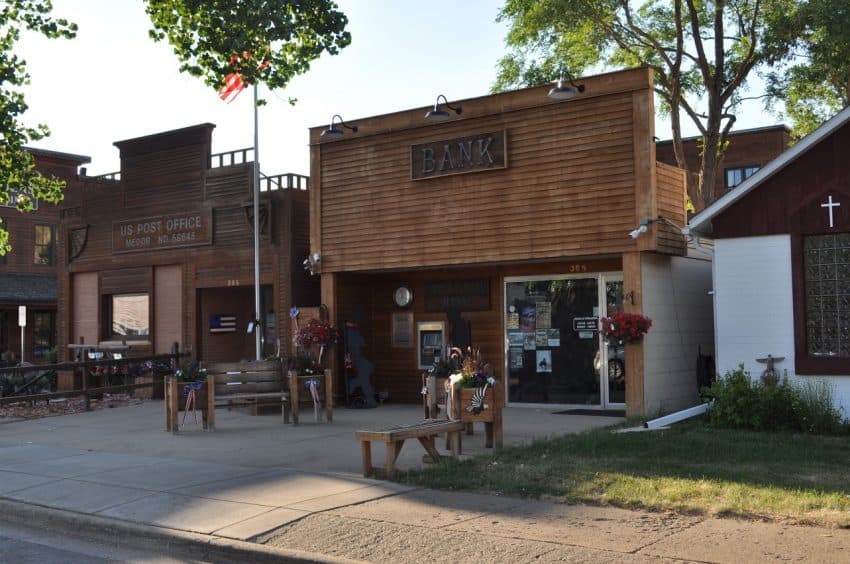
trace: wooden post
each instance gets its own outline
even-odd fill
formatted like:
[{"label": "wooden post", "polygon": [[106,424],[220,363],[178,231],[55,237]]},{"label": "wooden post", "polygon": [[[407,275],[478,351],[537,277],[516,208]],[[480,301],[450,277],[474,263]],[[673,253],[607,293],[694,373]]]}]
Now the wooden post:
[{"label": "wooden post", "polygon": [[215,427],[215,377],[212,375],[207,375],[207,398],[206,421],[206,428],[210,431],[214,431]]},{"label": "wooden post", "polygon": [[165,389],[164,395],[165,399],[166,427],[166,431],[177,434],[178,430],[179,398],[178,383],[174,377],[168,377],[164,385]]},{"label": "wooden post", "polygon": [[298,376],[296,371],[288,371],[289,381],[291,408],[291,412],[293,423],[296,427],[299,423],[299,383]]},{"label": "wooden post", "polygon": [[324,373],[325,395],[325,414],[327,422],[331,423],[333,419],[333,406],[334,402],[333,395],[333,375],[331,369],[325,369]]}]

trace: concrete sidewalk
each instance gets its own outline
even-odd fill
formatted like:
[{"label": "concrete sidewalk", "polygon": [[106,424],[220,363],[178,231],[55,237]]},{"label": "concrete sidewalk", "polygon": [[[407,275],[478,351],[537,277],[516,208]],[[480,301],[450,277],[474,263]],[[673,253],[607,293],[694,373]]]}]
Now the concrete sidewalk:
[{"label": "concrete sidewalk", "polygon": [[[353,436],[354,430],[414,421],[421,416],[421,407],[385,405],[373,410],[336,410],[333,424],[315,423],[307,413],[300,426],[282,425],[279,416],[254,417],[224,410],[217,412],[217,431],[209,434],[190,424],[177,436],[165,432],[162,402],[148,401],[135,406],[0,425],[0,508],[5,519],[20,514],[55,525],[64,522],[88,533],[107,531],[116,538],[163,538],[173,547],[196,548],[213,561],[334,561],[356,559],[373,562],[545,561],[652,561],[755,562],[780,558],[816,562],[850,561],[850,532],[641,512],[419,489],[361,477],[360,446]],[[617,422],[613,418],[551,414],[549,410],[515,409],[505,410],[505,444],[518,444],[546,434],[562,434]],[[423,449],[414,440],[403,448],[398,464],[401,469],[422,466]],[[464,439],[464,453],[485,451],[481,432]]]}]

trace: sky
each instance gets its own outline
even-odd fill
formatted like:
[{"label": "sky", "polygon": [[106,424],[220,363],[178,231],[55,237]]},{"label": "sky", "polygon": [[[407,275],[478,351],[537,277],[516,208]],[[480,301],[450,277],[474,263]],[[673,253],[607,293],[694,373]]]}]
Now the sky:
[{"label": "sky", "polygon": [[[202,80],[179,72],[179,61],[166,42],[155,43],[147,36],[150,23],[141,0],[53,0],[53,15],[73,20],[80,28],[73,40],[47,40],[35,34],[24,34],[18,53],[26,60],[32,83],[25,90],[29,111],[22,116],[25,124],[46,123],[52,136],[30,145],[40,148],[89,156],[88,175],[119,171],[120,161],[114,142],[208,122],[215,124],[212,149],[214,154],[253,146],[252,92],[246,90],[232,103],[226,104]],[[269,102],[259,110],[259,160],[264,174],[309,173],[308,128],[329,123],[335,113],[346,121],[429,105],[442,93],[450,101],[486,95],[495,81],[497,60],[505,53],[506,24],[495,22],[502,0],[337,0],[340,9],[348,16],[352,43],[335,56],[323,54],[306,74],[295,78],[285,89],[272,91],[260,86],[260,97]],[[773,125],[778,120],[754,105],[740,115],[736,129]],[[670,139],[669,124],[657,119],[656,136]],[[288,103],[289,97],[298,99],[294,107]],[[692,129],[685,129],[685,136],[697,133]]]}]

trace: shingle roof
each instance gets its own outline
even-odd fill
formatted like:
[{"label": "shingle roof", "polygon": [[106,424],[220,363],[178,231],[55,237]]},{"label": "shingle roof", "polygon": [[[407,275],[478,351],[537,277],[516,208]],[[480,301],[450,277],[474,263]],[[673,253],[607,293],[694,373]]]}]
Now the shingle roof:
[{"label": "shingle roof", "polygon": [[23,305],[29,302],[35,302],[48,303],[57,301],[57,281],[55,275],[17,274],[7,273],[0,273],[0,302],[11,302]]}]

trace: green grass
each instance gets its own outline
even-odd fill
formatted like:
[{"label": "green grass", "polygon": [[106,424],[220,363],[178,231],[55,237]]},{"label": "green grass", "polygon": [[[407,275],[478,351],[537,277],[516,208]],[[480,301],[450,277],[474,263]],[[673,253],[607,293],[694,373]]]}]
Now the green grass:
[{"label": "green grass", "polygon": [[850,437],[785,434],[720,429],[693,422],[663,431],[613,434],[609,428],[534,443],[528,446],[505,448],[495,453],[461,461],[450,459],[435,466],[402,474],[401,481],[439,489],[478,491],[510,496],[554,499],[570,503],[606,504],[620,507],[678,511],[686,513],[779,520],[825,526],[850,527]]}]

